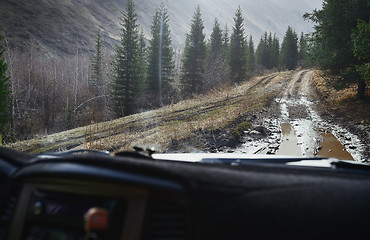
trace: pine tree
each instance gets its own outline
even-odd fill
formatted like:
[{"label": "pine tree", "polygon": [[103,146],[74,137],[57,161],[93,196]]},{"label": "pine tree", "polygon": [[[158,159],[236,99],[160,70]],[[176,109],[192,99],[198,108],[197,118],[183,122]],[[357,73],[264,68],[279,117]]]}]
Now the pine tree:
[{"label": "pine tree", "polygon": [[120,44],[116,48],[116,52],[112,63],[113,71],[111,76],[112,78],[112,91],[113,109],[118,116],[129,115],[135,113],[137,110],[137,100],[140,96],[142,90],[144,74],[142,63],[142,56],[140,56],[141,48],[140,44],[139,27],[137,23],[137,16],[135,12],[134,4],[132,0],[128,0],[126,12],[123,13],[121,27],[122,25],[122,30]]},{"label": "pine tree", "polygon": [[223,33],[217,19],[215,19],[213,29],[210,37],[209,50],[207,66],[205,77],[205,83],[207,89],[211,88],[218,87],[224,83],[225,83],[227,78],[227,74],[225,58],[227,46],[227,43],[226,43],[228,36]]},{"label": "pine tree", "polygon": [[[4,56],[5,50],[2,45],[2,40],[3,42],[4,37],[0,35],[0,137],[6,130],[7,125],[9,122],[9,106],[8,104],[10,92],[9,87],[9,78],[7,75],[7,70],[8,66],[6,62],[5,63],[5,58]],[[0,144],[1,146],[1,141]]]},{"label": "pine tree", "polygon": [[151,28],[152,38],[150,41],[148,75],[148,90],[152,105],[156,107],[160,106],[164,102],[168,102],[171,96],[170,95],[172,87],[171,85],[174,80],[174,72],[173,49],[171,45],[171,41],[169,25],[169,18],[167,10],[164,4],[162,3],[156,12],[153,18],[153,23]]},{"label": "pine tree", "polygon": [[182,92],[185,97],[189,97],[193,94],[199,94],[205,92],[204,79],[205,68],[206,52],[205,34],[203,33],[204,27],[203,21],[201,17],[200,7],[198,5],[193,17],[191,27],[190,34],[188,34],[186,38],[185,51],[183,60],[183,64],[181,80]]},{"label": "pine tree", "polygon": [[265,43],[263,37],[261,37],[257,46],[256,53],[255,52],[256,61],[257,65],[258,65],[262,66],[263,60],[263,54],[265,47]]},{"label": "pine tree", "polygon": [[222,57],[223,53],[223,33],[221,29],[217,19],[215,19],[213,29],[210,38],[210,57],[214,59],[221,57]]},{"label": "pine tree", "polygon": [[299,65],[303,66],[307,66],[309,63],[309,49],[307,37],[305,36],[303,32],[302,32],[299,40],[299,44],[298,59]]},{"label": "pine tree", "polygon": [[246,78],[246,53],[245,55],[246,44],[244,31],[245,31],[243,22],[244,22],[240,5],[235,14],[234,21],[235,25],[233,27],[233,34],[232,32],[230,43],[229,60],[231,79],[232,82],[237,83],[244,81]]},{"label": "pine tree", "polygon": [[358,94],[359,98],[363,98],[365,94],[366,84],[370,84],[370,26],[370,16],[369,21],[365,22],[366,21],[359,21],[357,28],[353,31],[352,36],[354,47],[353,51],[356,57],[358,58],[359,62],[356,66],[356,69],[361,76],[363,82],[358,82],[359,86]]},{"label": "pine tree", "polygon": [[358,81],[358,98],[364,98],[366,85],[364,81],[356,71],[356,67],[359,63],[359,59],[353,54],[353,42],[351,36],[354,29],[356,29],[358,21],[368,21],[370,9],[370,5],[368,0],[323,0],[323,9],[316,10],[311,14],[306,13],[304,17],[309,19],[315,23],[315,31],[312,37],[313,43],[313,47],[311,53],[314,62],[318,64],[322,69],[327,70],[332,74],[337,75],[341,75],[341,77],[337,77],[336,87],[344,87],[349,83]]},{"label": "pine tree", "polygon": [[273,39],[271,31],[270,33],[265,32],[263,37],[261,37],[261,38],[256,51],[257,64],[267,69],[272,69],[272,68],[277,66],[276,62],[278,62],[276,58],[279,54],[280,53],[276,53],[276,49],[279,49],[279,42],[275,35]]},{"label": "pine tree", "polygon": [[274,35],[272,43],[271,52],[271,64],[272,68],[277,68],[279,67],[279,63],[280,45],[279,40],[276,35]]},{"label": "pine tree", "polygon": [[91,67],[90,65],[91,71],[91,75],[89,79],[89,87],[94,96],[98,96],[103,94],[104,93],[103,88],[104,87],[103,78],[103,48],[100,32],[98,32],[96,42],[95,49],[95,53],[92,58],[91,61]]},{"label": "pine tree", "polygon": [[229,36],[229,32],[227,24],[226,23],[225,28],[223,32],[223,51],[224,57],[226,57],[228,50],[230,42]]},{"label": "pine tree", "polygon": [[[144,31],[141,27],[141,30],[139,36],[139,60],[140,60],[143,72],[142,73],[142,77],[145,81],[146,77],[147,72],[146,70],[148,63],[148,49],[146,45],[146,40]],[[144,80],[143,82],[142,80],[142,84],[141,88],[143,89],[145,86],[146,84]]]},{"label": "pine tree", "polygon": [[250,36],[249,41],[247,55],[247,69],[249,73],[252,73],[255,69],[256,62],[255,61],[255,53],[254,44],[252,36]]},{"label": "pine tree", "polygon": [[282,67],[290,70],[294,70],[297,66],[298,60],[298,38],[296,32],[289,26],[284,37],[281,48],[280,59],[281,65]]},{"label": "pine tree", "polygon": [[267,69],[272,69],[272,41],[273,41],[272,37],[272,33],[267,34],[267,32],[265,32],[265,41],[266,45],[263,57],[264,59],[264,64]]},{"label": "pine tree", "polygon": [[91,75],[88,82],[89,90],[92,95],[92,98],[96,98],[94,106],[95,111],[99,114],[100,117],[104,117],[107,108],[106,89],[104,62],[103,42],[101,38],[100,32],[98,32],[96,42],[95,49],[95,53],[92,58],[90,67],[91,71]]}]

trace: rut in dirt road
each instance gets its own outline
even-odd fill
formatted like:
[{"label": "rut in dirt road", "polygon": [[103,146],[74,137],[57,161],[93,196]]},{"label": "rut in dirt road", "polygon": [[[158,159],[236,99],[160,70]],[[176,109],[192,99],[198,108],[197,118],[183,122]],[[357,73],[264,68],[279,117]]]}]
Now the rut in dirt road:
[{"label": "rut in dirt road", "polygon": [[[322,119],[314,109],[316,103],[312,100],[313,90],[312,85],[313,74],[313,70],[301,70],[293,74],[288,82],[284,87],[280,98],[275,99],[280,108],[280,118],[276,119],[264,119],[264,126],[272,133],[265,139],[247,142],[236,152],[243,152],[253,154],[264,154],[291,155],[299,157],[330,157],[345,160],[355,160],[359,161],[363,160],[361,154],[361,142],[358,137],[350,133],[341,127],[327,122]],[[342,136],[339,140],[336,136]]]},{"label": "rut in dirt road", "polygon": [[319,144],[320,138],[319,134],[316,130],[316,125],[320,118],[312,108],[313,103],[308,100],[310,88],[308,84],[312,81],[313,71],[304,70],[298,72],[293,75],[281,99],[275,100],[280,103],[281,116],[279,121],[282,133],[282,145],[285,148],[279,148],[276,154],[283,155],[296,155],[297,151],[299,156],[305,156],[312,157],[316,155],[319,148]]}]

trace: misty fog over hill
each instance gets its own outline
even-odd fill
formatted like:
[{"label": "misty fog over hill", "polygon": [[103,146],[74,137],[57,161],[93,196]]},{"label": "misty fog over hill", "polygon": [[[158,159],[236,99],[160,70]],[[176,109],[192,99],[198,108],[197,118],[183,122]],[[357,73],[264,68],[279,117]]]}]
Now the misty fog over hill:
[{"label": "misty fog over hill", "polygon": [[[78,47],[82,53],[89,53],[93,51],[95,38],[97,31],[101,32],[105,42],[106,49],[111,53],[120,37],[120,22],[121,12],[125,10],[127,0],[65,0],[61,1],[51,0],[40,0],[36,1],[22,0],[0,0],[0,33],[6,36],[11,45],[21,50],[25,50],[31,46],[39,51],[53,55],[75,54]],[[191,20],[196,5],[200,5],[205,27],[206,38],[208,39],[215,17],[223,27],[227,24],[230,32],[233,25],[233,19],[236,9],[240,5],[244,14],[246,34],[253,36],[255,43],[259,40],[264,31],[273,32],[282,40],[284,34],[288,25],[293,27],[297,33],[312,31],[312,24],[304,21],[302,15],[306,12],[311,12],[314,8],[321,8],[321,0],[220,0],[189,0],[185,1],[169,0],[164,0],[169,12],[173,46],[182,47],[190,27]],[[150,29],[154,12],[162,0],[135,0],[138,19],[148,39],[150,38]]]}]

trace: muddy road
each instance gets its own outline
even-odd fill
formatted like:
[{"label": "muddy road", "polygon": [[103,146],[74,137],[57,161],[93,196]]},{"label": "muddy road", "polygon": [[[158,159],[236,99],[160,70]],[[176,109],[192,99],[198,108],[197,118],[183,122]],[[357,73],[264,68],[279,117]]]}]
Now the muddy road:
[{"label": "muddy road", "polygon": [[[115,152],[132,150],[136,146],[154,149],[160,152],[232,152],[252,154],[289,155],[305,157],[323,156],[349,160],[368,161],[370,138],[368,134],[370,130],[355,131],[351,120],[345,121],[330,116],[336,116],[323,112],[322,103],[317,87],[312,87],[314,70],[301,70],[272,73],[264,76],[258,76],[236,86],[232,85],[210,91],[208,94],[152,110],[101,123],[92,123],[86,126],[46,136],[42,135],[34,139],[10,144],[8,146],[17,150],[34,153],[60,151],[74,149],[91,149]],[[332,109],[326,108],[330,114]]]},{"label": "muddy road", "polygon": [[[302,70],[293,73],[287,83],[281,86],[281,93],[269,109],[265,110],[263,116],[260,120],[261,125],[258,129],[262,129],[269,134],[264,134],[255,129],[246,133],[243,144],[235,150],[235,152],[253,154],[290,155],[304,157],[317,157],[315,156],[334,158],[345,160],[368,161],[363,153],[365,146],[358,137],[339,125],[336,124],[334,119],[328,121],[321,118],[317,111],[315,110],[318,97],[312,85],[313,70]],[[276,110],[280,112],[280,117],[270,116],[268,112],[275,112]]]}]

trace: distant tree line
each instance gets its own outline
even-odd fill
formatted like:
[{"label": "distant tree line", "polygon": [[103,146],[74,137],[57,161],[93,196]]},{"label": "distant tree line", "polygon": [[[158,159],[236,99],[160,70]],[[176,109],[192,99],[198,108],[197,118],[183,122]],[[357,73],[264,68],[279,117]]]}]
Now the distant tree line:
[{"label": "distant tree line", "polygon": [[236,11],[230,37],[227,26],[223,30],[217,18],[215,19],[213,28],[209,41],[206,40],[200,6],[196,7],[191,23],[190,30],[186,38],[181,70],[179,81],[175,83],[173,52],[171,42],[167,9],[163,3],[158,8],[153,18],[151,32],[152,36],[148,49],[139,30],[140,29],[135,12],[134,1],[128,0],[127,10],[123,13],[122,22],[121,44],[117,47],[113,63],[113,70],[111,75],[113,108],[116,115],[121,116],[136,113],[139,108],[138,104],[145,102],[147,107],[157,107],[183,98],[189,98],[193,96],[205,93],[210,89],[219,87],[225,84],[236,84],[246,80],[263,69],[295,69],[298,64],[304,65],[308,64],[307,57],[307,39],[302,32],[300,40],[292,28],[288,27],[281,46],[276,36],[266,32],[260,41],[255,52],[252,36],[248,40],[245,32],[243,15],[240,6]]},{"label": "distant tree line", "polygon": [[99,32],[96,37],[95,53],[89,58],[80,54],[77,39],[75,56],[66,58],[49,56],[45,57],[39,55],[32,49],[25,54],[9,48],[7,42],[0,38],[0,128],[7,141],[28,139],[40,134],[47,134],[135,113],[154,108],[205,93],[211,89],[221,88],[226,85],[238,84],[266,70],[293,69],[300,65],[308,64],[309,49],[306,36],[302,33],[299,40],[293,29],[289,26],[281,45],[277,36],[266,32],[261,38],[256,48],[252,36],[247,37],[242,11],[240,7],[235,11],[234,24],[230,29],[227,25],[222,27],[218,19],[214,20],[212,32],[208,40],[204,33],[204,26],[199,5],[195,9],[189,32],[186,36],[185,46],[181,54],[172,47],[169,16],[166,7],[162,2],[154,14],[149,38],[145,36],[138,22],[134,2],[129,0],[126,9],[121,18],[120,42],[116,47],[114,56],[110,56],[105,52],[103,40]]}]

